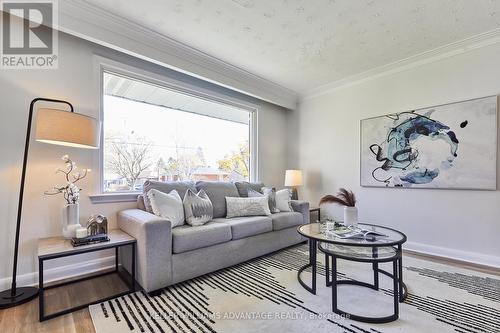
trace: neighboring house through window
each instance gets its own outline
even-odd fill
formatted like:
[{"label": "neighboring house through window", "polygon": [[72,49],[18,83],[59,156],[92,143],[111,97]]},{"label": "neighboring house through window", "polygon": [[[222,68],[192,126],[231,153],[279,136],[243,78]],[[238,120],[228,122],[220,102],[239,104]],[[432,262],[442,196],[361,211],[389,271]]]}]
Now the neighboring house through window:
[{"label": "neighboring house through window", "polygon": [[109,72],[102,71],[103,93],[102,99],[103,115],[102,192],[124,192],[141,191],[145,180],[173,181],[182,180],[194,180],[227,181],[250,180],[255,167],[252,156],[252,139],[253,111],[178,91],[136,79]]}]

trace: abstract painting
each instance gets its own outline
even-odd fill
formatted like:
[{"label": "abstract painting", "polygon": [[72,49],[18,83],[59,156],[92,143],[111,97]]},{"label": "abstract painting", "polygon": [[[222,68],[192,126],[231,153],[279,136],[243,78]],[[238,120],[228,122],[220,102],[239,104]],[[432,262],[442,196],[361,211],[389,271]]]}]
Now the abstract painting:
[{"label": "abstract painting", "polygon": [[361,120],[361,170],[360,181],[362,186],[417,188],[477,189],[496,190],[497,152],[497,95],[465,101]]}]

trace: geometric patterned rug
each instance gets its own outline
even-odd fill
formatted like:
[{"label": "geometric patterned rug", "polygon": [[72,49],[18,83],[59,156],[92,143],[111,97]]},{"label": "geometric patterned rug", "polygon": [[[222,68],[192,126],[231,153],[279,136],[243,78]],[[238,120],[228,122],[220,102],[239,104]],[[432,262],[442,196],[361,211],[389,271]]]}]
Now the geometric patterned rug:
[{"label": "geometric patterned rug", "polygon": [[[400,332],[406,333],[421,332],[500,333],[500,277],[410,257],[403,257],[403,276],[408,289],[408,296],[405,302],[400,304],[398,321],[385,324],[365,324],[331,313],[331,289],[325,285],[324,259],[318,251],[317,292],[315,296],[303,289],[297,280],[297,270],[308,261],[308,245],[299,245],[281,251],[165,288],[160,296],[150,297],[141,291],[88,307],[97,333],[148,332],[304,332],[342,332],[359,333]],[[380,291],[348,285],[338,285],[338,307],[348,312],[366,316],[386,316],[392,314],[392,280],[380,273]],[[354,279],[372,283],[373,275],[370,264],[338,260],[338,279]],[[305,271],[302,275],[305,281],[310,281],[310,272]],[[381,268],[391,272],[392,266],[381,264]]]}]

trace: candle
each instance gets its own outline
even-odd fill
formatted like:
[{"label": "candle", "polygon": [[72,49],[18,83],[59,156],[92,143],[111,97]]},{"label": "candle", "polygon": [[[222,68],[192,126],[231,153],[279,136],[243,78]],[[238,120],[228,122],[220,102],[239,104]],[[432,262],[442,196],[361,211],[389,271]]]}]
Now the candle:
[{"label": "candle", "polygon": [[82,227],[83,228],[78,228],[76,231],[76,238],[83,238],[87,237],[88,233],[87,235],[87,229]]}]

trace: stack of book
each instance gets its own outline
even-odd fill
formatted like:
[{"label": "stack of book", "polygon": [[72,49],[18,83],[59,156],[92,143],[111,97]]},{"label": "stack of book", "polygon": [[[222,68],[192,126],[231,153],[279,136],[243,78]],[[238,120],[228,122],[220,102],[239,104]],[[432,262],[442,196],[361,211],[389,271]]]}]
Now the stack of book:
[{"label": "stack of book", "polygon": [[89,236],[82,238],[72,238],[71,241],[73,247],[98,243],[102,242],[106,242],[110,240],[107,235],[108,234],[101,234],[99,235]]}]

